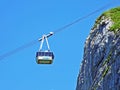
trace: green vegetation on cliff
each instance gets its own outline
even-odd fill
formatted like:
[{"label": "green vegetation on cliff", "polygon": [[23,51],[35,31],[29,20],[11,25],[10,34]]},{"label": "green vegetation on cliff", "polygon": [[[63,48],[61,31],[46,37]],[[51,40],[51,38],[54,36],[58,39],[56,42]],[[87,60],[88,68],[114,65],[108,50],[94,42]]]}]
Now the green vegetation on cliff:
[{"label": "green vegetation on cliff", "polygon": [[107,17],[105,18],[109,18],[113,21],[113,25],[110,27],[110,31],[111,30],[115,32],[119,30],[120,30],[120,7],[116,7],[116,8],[111,9],[103,13],[96,21],[97,24],[100,23],[102,15],[103,16]]},{"label": "green vegetation on cliff", "polygon": [[116,30],[120,29],[120,7],[116,7],[118,8],[114,8],[110,10],[103,13],[104,16],[109,17],[111,18],[114,23],[112,27],[111,26],[110,30]]}]

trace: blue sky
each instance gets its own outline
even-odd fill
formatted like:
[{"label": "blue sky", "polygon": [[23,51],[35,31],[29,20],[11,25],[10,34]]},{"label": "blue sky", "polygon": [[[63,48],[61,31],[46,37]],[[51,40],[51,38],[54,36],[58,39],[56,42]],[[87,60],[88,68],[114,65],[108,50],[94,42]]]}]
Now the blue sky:
[{"label": "blue sky", "polygon": [[[35,55],[39,48],[40,43],[39,42],[34,45],[12,55],[8,56],[0,61],[0,90],[75,90],[77,82],[77,77],[79,72],[81,61],[82,61],[84,45],[85,40],[94,24],[95,19],[104,11],[109,9],[113,7],[120,6],[120,4],[119,0],[114,0],[114,3],[103,10],[91,16],[68,28],[63,31],[60,32],[49,38],[49,42],[51,50],[52,51],[54,52],[55,57],[54,61],[52,65],[40,65],[36,64],[35,57]],[[0,47],[1,47],[0,51],[0,55],[2,55],[14,49],[23,45],[39,38],[44,34],[46,34],[59,28],[65,25],[70,23],[75,20],[88,14],[112,1],[113,0],[80,0],[44,0],[1,0],[0,3],[0,40],[1,42]]]}]

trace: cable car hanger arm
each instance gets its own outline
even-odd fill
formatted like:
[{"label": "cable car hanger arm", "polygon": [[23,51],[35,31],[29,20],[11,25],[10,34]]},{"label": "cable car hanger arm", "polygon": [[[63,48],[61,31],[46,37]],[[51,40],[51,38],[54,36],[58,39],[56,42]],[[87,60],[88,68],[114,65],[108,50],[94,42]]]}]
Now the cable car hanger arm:
[{"label": "cable car hanger arm", "polygon": [[[51,32],[45,36],[47,37],[47,38],[53,35],[54,33],[55,32]],[[42,38],[39,38],[38,41],[42,41]]]}]

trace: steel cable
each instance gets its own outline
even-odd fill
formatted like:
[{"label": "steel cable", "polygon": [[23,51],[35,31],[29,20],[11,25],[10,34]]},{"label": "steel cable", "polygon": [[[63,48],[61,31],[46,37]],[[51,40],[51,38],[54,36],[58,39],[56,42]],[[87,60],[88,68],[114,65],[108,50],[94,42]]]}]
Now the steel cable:
[{"label": "steel cable", "polygon": [[[77,19],[74,21],[66,25],[65,25],[62,27],[58,29],[53,31],[54,34],[53,35],[61,31],[62,31],[71,26],[87,18],[90,16],[91,16],[96,13],[102,10],[103,10],[107,7],[114,3],[116,1],[113,1],[100,8],[82,17]],[[4,59],[5,58],[18,52],[23,50],[24,49],[29,47],[37,43],[39,41],[37,40],[33,40],[35,41],[32,41],[17,48],[7,52],[4,54],[0,55],[0,60]],[[49,36],[47,37],[53,36],[49,34],[48,33]],[[40,42],[42,40],[40,39],[39,39]]]}]

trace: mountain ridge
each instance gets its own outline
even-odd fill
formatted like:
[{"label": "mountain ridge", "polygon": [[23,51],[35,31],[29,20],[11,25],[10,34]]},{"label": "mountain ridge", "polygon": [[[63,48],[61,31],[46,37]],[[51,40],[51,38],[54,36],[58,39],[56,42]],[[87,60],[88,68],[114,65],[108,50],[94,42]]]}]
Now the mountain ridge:
[{"label": "mountain ridge", "polygon": [[[109,10],[105,12],[96,20],[94,25],[89,35],[86,40],[85,44],[84,51],[83,59],[78,77],[77,83],[76,90],[120,90],[120,18],[120,7],[118,7]],[[117,12],[117,17],[116,15]]]}]

